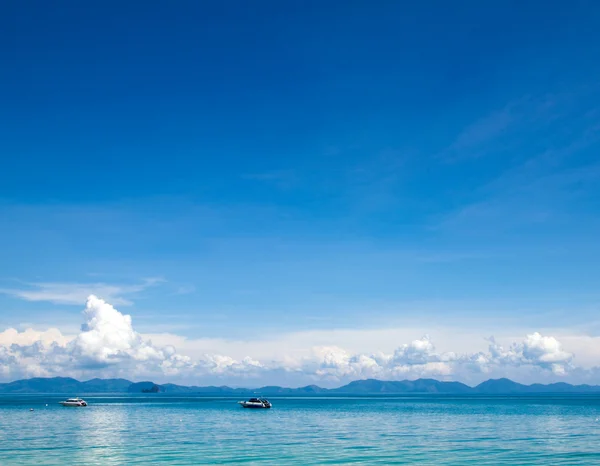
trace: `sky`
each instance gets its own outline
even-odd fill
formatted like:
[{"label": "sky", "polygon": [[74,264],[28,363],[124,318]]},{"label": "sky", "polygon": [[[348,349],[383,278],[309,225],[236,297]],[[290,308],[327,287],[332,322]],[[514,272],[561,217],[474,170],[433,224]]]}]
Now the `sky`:
[{"label": "sky", "polygon": [[21,2],[9,0],[0,4],[0,382],[33,376],[111,376],[199,384],[225,383],[237,386],[318,384],[331,387],[359,378],[398,379],[428,377],[474,384],[491,377],[507,376],[526,383],[554,381],[600,383],[600,5],[592,1],[554,2],[470,1],[224,2]]}]

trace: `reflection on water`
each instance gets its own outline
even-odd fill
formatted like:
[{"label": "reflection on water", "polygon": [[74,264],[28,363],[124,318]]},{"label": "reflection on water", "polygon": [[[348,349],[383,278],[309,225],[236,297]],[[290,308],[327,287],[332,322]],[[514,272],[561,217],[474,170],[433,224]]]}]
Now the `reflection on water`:
[{"label": "reflection on water", "polygon": [[124,439],[124,432],[129,428],[126,408],[120,405],[110,405],[106,406],[99,406],[83,413],[83,409],[79,409],[76,417],[77,425],[76,441],[79,448],[75,452],[75,462],[86,464],[122,465],[126,463]]},{"label": "reflection on water", "polygon": [[352,462],[371,464],[551,464],[599,464],[600,419],[600,397],[563,397],[556,399],[480,398],[456,397],[352,399],[274,399],[273,410],[243,410],[232,400],[224,399],[151,397],[121,398],[85,397],[91,405],[87,408],[64,408],[42,396],[14,398],[0,395],[0,465],[37,465],[208,464],[242,462],[265,464],[346,464]]}]

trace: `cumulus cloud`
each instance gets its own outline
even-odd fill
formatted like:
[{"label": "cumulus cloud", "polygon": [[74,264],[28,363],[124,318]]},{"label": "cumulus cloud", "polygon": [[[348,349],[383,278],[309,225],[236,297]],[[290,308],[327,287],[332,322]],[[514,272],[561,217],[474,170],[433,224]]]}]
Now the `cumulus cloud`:
[{"label": "cumulus cloud", "polygon": [[573,355],[563,350],[561,343],[556,338],[549,336],[542,336],[540,333],[536,332],[527,336],[523,342],[517,344],[513,344],[506,350],[491,338],[490,351],[491,358],[490,362],[497,364],[514,365],[518,366],[523,365],[528,365],[537,366],[549,370],[558,375],[564,375],[572,368],[572,364]]},{"label": "cumulus cloud", "polygon": [[451,362],[457,359],[454,353],[437,353],[434,346],[427,334],[423,338],[415,340],[408,344],[404,344],[397,348],[393,354],[378,353],[368,354],[350,354],[346,351],[337,347],[323,347],[315,348],[313,352],[317,362],[316,375],[336,380],[351,378],[387,378],[391,379],[412,377],[431,376],[443,376],[452,374]]},{"label": "cumulus cloud", "polygon": [[200,383],[204,381],[219,379],[230,382],[239,379],[267,380],[273,374],[294,374],[296,380],[336,383],[363,378],[398,379],[429,377],[464,380],[475,374],[499,374],[512,368],[530,368],[555,376],[564,376],[578,369],[573,365],[573,354],[569,353],[556,338],[535,332],[528,335],[521,341],[514,342],[505,348],[491,337],[488,350],[473,353],[465,352],[438,351],[428,335],[404,344],[399,344],[394,352],[354,353],[338,346],[316,346],[300,358],[282,354],[268,361],[249,357],[237,358],[205,351],[200,354],[181,354],[174,346],[167,344],[157,345],[134,330],[131,316],[122,313],[103,299],[90,295],[87,299],[80,333],[67,337],[55,328],[42,332],[29,329],[23,332],[8,329],[0,333],[0,377],[7,379],[29,376],[69,375],[78,377],[117,376],[136,379],[150,377],[158,379],[172,378]]},{"label": "cumulus cloud", "polygon": [[57,329],[40,332],[31,329],[21,332],[9,328],[0,334],[0,373],[3,377],[64,375],[141,377],[150,376],[193,376],[200,377],[207,374],[227,376],[253,376],[265,368],[260,362],[249,357],[237,360],[230,357],[216,354],[201,355],[193,361],[190,356],[179,354],[172,345],[156,346],[133,329],[131,316],[120,312],[110,304],[94,295],[89,295],[83,314],[84,321],[79,334],[71,338],[65,336]]},{"label": "cumulus cloud", "polygon": [[201,368],[203,373],[207,373],[224,376],[257,376],[265,367],[260,362],[249,357],[244,358],[240,361],[234,359],[228,356],[218,355],[211,355],[209,354],[202,357],[197,364],[197,368]]},{"label": "cumulus cloud", "polygon": [[[371,356],[360,354],[356,355],[352,355],[342,348],[334,347],[317,347],[313,349],[314,362],[310,361],[305,365],[305,370],[312,372],[317,376],[335,380],[346,378],[371,377],[376,377],[381,367],[379,363]],[[314,364],[315,368],[311,368]]]},{"label": "cumulus cloud", "polygon": [[20,332],[13,328],[9,328],[0,333],[0,349],[2,346],[7,347],[14,344],[22,346],[27,346],[39,341],[41,341],[46,344],[56,342],[64,346],[71,338],[62,334],[57,328],[51,328],[45,331],[39,331],[29,328],[22,332]]},{"label": "cumulus cloud", "polygon": [[[87,300],[86,306],[83,312],[84,320],[80,333],[74,339],[68,339],[56,330],[41,333],[30,330],[20,333],[11,328],[0,335],[0,339],[4,353],[0,363],[3,367],[3,373],[12,372],[27,375],[40,375],[63,374],[75,371],[81,373],[99,371],[106,373],[121,374],[125,373],[134,374],[151,373],[163,370],[167,373],[173,373],[180,369],[193,366],[189,357],[179,355],[170,347],[160,348],[153,346],[151,342],[145,340],[133,329],[131,317],[123,314],[101,299],[91,294]],[[31,341],[33,336],[39,337],[36,341]]]},{"label": "cumulus cloud", "polygon": [[376,353],[372,354],[350,354],[339,347],[321,347],[314,350],[317,366],[314,372],[316,375],[335,379],[381,377],[390,379],[424,377],[439,377],[443,378],[464,376],[466,372],[488,373],[510,367],[531,367],[549,371],[556,375],[565,375],[574,368],[572,364],[573,355],[563,350],[561,343],[555,337],[543,336],[536,332],[527,336],[522,342],[514,343],[506,350],[492,338],[487,353],[482,352],[461,354],[453,352],[438,352],[428,335],[400,346],[391,354]]},{"label": "cumulus cloud", "polygon": [[[133,329],[131,316],[122,314],[111,305],[91,294],[87,300],[86,307],[83,313],[85,321],[81,328],[81,333],[67,346],[68,353],[73,362],[83,367],[97,367],[118,366],[133,367],[138,371],[140,366],[145,366],[149,369],[165,364],[172,365],[177,355],[173,348],[168,347],[161,349],[154,346],[150,341],[146,341]],[[186,360],[178,359],[176,366],[181,366]]]}]

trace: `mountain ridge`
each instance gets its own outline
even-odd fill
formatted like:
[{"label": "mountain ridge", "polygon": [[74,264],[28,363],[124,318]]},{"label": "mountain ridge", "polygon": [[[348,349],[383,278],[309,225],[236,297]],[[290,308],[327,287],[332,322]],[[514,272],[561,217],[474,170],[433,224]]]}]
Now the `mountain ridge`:
[{"label": "mountain ridge", "polygon": [[536,383],[529,385],[518,383],[506,378],[490,379],[472,387],[457,381],[443,381],[422,378],[414,380],[388,381],[373,379],[356,380],[337,388],[323,388],[315,385],[293,388],[274,386],[267,386],[256,388],[234,388],[227,386],[186,386],[169,383],[159,384],[149,381],[132,382],[126,379],[104,379],[96,378],[82,382],[70,377],[61,377],[45,378],[37,377],[0,384],[0,394],[70,393],[74,394],[95,393],[147,393],[229,395],[259,394],[272,396],[349,395],[404,394],[466,394],[496,395],[554,393],[600,393],[600,385],[574,385],[562,382],[547,384]]}]

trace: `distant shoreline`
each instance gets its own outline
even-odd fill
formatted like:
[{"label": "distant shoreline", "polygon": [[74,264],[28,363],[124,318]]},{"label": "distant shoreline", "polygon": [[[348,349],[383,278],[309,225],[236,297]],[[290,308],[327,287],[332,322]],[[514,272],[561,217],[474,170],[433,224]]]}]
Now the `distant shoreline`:
[{"label": "distant shoreline", "polygon": [[95,379],[84,381],[65,377],[37,378],[23,379],[0,384],[0,394],[73,394],[130,394],[151,395],[155,394],[182,395],[199,395],[229,397],[259,394],[266,396],[360,396],[421,395],[530,395],[587,394],[600,394],[600,385],[573,385],[566,383],[538,384],[524,385],[505,378],[488,380],[474,387],[458,382],[439,381],[434,379],[425,379],[394,381],[383,381],[374,379],[358,380],[337,388],[323,388],[315,385],[293,388],[274,386],[267,386],[255,388],[233,388],[226,386],[187,386],[172,384],[158,384],[150,381],[134,382],[124,379]]}]

